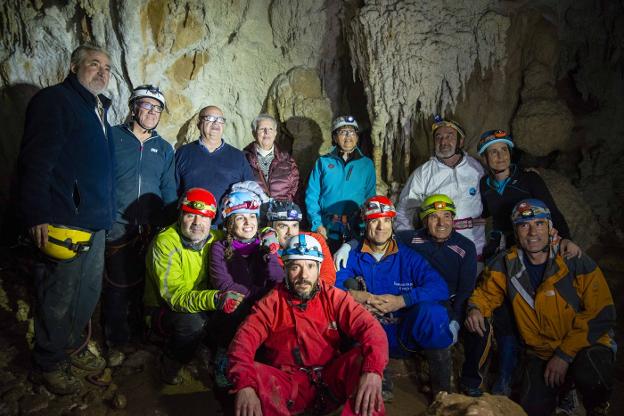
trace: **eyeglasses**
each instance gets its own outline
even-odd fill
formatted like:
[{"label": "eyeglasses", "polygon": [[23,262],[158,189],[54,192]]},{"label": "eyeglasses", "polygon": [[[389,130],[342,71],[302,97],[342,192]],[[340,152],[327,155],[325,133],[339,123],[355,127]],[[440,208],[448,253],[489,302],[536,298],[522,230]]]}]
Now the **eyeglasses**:
[{"label": "eyeglasses", "polygon": [[271,128],[258,128],[257,130],[258,134],[260,132],[264,132],[266,134],[271,133],[275,131],[275,129]]},{"label": "eyeglasses", "polygon": [[222,116],[207,115],[205,116],[201,116],[199,117],[200,121],[204,122],[213,123],[215,122],[219,124],[225,124],[226,120],[227,119]]},{"label": "eyeglasses", "polygon": [[153,109],[155,113],[160,113],[165,109],[160,105],[155,105],[148,102],[143,101],[139,101],[137,104],[139,107],[147,111],[152,111]]},{"label": "eyeglasses", "polygon": [[354,130],[350,130],[345,129],[341,130],[337,130],[339,131],[336,133],[338,136],[348,137],[357,135],[357,132]]}]

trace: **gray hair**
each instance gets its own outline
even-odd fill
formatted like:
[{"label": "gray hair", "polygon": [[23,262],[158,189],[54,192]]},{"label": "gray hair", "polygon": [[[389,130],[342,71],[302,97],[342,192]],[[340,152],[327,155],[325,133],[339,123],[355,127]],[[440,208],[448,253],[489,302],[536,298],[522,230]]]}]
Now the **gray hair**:
[{"label": "gray hair", "polygon": [[99,52],[105,54],[111,61],[111,56],[109,52],[104,48],[94,44],[87,43],[79,46],[72,52],[70,60],[70,66],[76,65],[80,65],[84,60],[87,53],[92,52]]},{"label": "gray hair", "polygon": [[277,130],[278,124],[276,119],[272,116],[268,114],[264,113],[262,113],[255,117],[251,124],[252,130],[254,132],[256,132],[257,126],[260,121],[265,120],[271,120],[273,124],[275,129]]}]

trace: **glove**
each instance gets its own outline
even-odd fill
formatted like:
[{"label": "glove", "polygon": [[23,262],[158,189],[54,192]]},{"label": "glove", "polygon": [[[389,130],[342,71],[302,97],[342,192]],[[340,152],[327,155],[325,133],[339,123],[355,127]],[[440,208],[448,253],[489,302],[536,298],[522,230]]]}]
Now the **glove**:
[{"label": "glove", "polygon": [[261,246],[265,248],[269,254],[273,254],[277,253],[280,247],[280,246],[276,231],[270,227],[264,227],[260,232]]},{"label": "glove", "polygon": [[245,296],[237,292],[231,291],[225,291],[223,292],[218,292],[215,296],[215,303],[218,310],[223,312],[227,314],[234,312],[242,301]]},{"label": "glove", "polygon": [[458,334],[460,327],[459,323],[455,320],[452,320],[449,324],[449,329],[452,334],[453,338],[452,344],[450,345],[454,345],[458,340]]},{"label": "glove", "polygon": [[337,272],[342,268],[346,267],[350,251],[356,248],[358,243],[357,240],[354,239],[347,242],[343,243],[339,249],[335,252],[333,257],[336,270]]}]

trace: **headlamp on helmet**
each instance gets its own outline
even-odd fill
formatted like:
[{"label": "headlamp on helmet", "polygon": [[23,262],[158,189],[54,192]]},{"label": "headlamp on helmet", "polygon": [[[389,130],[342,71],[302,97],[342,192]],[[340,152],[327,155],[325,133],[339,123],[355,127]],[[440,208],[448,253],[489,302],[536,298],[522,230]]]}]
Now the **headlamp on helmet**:
[{"label": "headlamp on helmet", "polygon": [[287,246],[283,251],[281,256],[285,263],[286,262],[297,260],[311,260],[321,263],[323,260],[323,256],[322,249],[319,242],[312,236],[304,234],[300,234],[288,239]]},{"label": "headlamp on helmet", "polygon": [[210,192],[202,188],[191,188],[185,192],[184,196],[181,198],[179,206],[181,211],[199,215],[213,219],[216,217],[217,208],[216,205],[216,200]]},{"label": "headlamp on helmet", "polygon": [[544,219],[551,220],[551,214],[549,209],[543,201],[536,199],[525,199],[516,204],[512,212],[511,218],[513,225],[524,223],[536,219]]},{"label": "headlamp on helmet", "polygon": [[302,219],[302,213],[300,207],[295,203],[290,201],[278,200],[274,200],[269,203],[268,209],[266,214],[267,220],[271,222],[276,221],[296,221],[300,222]]},{"label": "headlamp on helmet", "polygon": [[480,137],[477,147],[477,151],[480,156],[485,152],[488,147],[495,143],[501,142],[507,144],[511,150],[514,146],[513,140],[510,134],[505,131],[506,130],[489,130],[483,133]]},{"label": "headlamp on helmet", "polygon": [[349,126],[354,127],[355,131],[359,131],[359,126],[356,120],[353,116],[341,116],[336,118],[335,118],[333,122],[332,123],[332,127],[331,129],[333,134],[339,127]]},{"label": "headlamp on helmet", "polygon": [[142,85],[135,88],[133,90],[129,100],[129,104],[134,103],[137,99],[144,98],[152,98],[160,102],[163,108],[166,108],[166,101],[163,93],[159,88],[149,84],[145,85]]},{"label": "headlamp on helmet", "polygon": [[372,220],[376,218],[387,217],[391,218],[396,216],[396,210],[391,200],[384,196],[379,195],[370,198],[363,204],[362,209],[362,217],[364,221]]},{"label": "headlamp on helmet", "polygon": [[237,214],[252,214],[259,215],[261,202],[257,194],[250,191],[235,191],[226,196],[223,201],[223,206],[222,215],[224,219]]},{"label": "headlamp on helmet", "polygon": [[443,194],[435,194],[426,198],[422,203],[420,207],[419,217],[422,221],[429,215],[434,212],[439,211],[447,211],[451,212],[454,217],[456,214],[456,207],[452,199],[447,196]]},{"label": "headlamp on helmet", "polygon": [[440,115],[435,115],[434,118],[431,130],[434,137],[436,130],[442,127],[449,127],[455,130],[460,138],[465,138],[465,134],[464,130],[461,125],[457,122],[452,120],[447,120],[443,119]]}]

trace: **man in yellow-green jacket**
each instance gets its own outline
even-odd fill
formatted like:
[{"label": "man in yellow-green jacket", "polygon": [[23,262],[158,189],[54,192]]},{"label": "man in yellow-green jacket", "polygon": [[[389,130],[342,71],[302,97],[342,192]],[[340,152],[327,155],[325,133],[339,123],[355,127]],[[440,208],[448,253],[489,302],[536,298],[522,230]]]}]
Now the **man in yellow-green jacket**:
[{"label": "man in yellow-green jacket", "polygon": [[146,264],[147,274],[144,298],[145,306],[153,328],[168,336],[161,364],[161,380],[169,384],[180,384],[179,369],[191,360],[204,335],[204,328],[209,316],[206,312],[218,310],[228,313],[234,312],[244,297],[238,292],[211,290],[208,272],[210,246],[220,238],[220,231],[211,230],[211,221],[215,218],[217,205],[214,196],[207,190],[200,188],[192,188],[186,191],[179,204],[180,210],[178,221],[160,232],[155,238],[147,253]]}]

